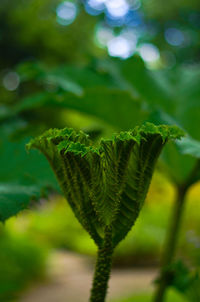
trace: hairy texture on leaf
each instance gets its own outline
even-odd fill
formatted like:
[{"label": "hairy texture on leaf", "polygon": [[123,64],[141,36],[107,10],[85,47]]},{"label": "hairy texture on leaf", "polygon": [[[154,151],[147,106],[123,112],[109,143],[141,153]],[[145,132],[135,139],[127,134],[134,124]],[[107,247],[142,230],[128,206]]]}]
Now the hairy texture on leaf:
[{"label": "hairy texture on leaf", "polygon": [[108,228],[112,230],[112,243],[114,247],[124,238],[133,225],[143,204],[150,182],[156,161],[165,143],[170,139],[180,138],[183,134],[181,130],[174,126],[157,126],[147,123],[128,132],[122,132],[113,136],[111,140],[101,140],[99,147],[95,148],[92,144],[87,135],[80,131],[78,133],[71,129],[66,128],[62,130],[52,129],[46,132],[41,136],[31,141],[27,146],[28,149],[33,148],[39,149],[47,158],[57,177],[59,183],[66,198],[70,204],[77,218],[82,225],[89,233],[99,247],[102,247],[105,235],[105,230]]}]

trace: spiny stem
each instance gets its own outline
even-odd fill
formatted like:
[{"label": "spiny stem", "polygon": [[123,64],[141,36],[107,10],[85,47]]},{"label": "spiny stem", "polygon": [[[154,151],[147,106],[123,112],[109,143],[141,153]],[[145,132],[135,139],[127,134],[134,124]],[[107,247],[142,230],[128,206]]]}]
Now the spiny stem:
[{"label": "spiny stem", "polygon": [[169,267],[172,263],[174,258],[180,226],[184,208],[185,194],[186,196],[187,188],[185,187],[179,187],[177,191],[177,194],[171,219],[171,225],[170,225],[168,234],[162,259],[161,266],[160,278],[159,282],[153,301],[156,302],[163,302],[165,298],[166,291],[170,281],[171,275],[169,270],[168,269]]},{"label": "spiny stem", "polygon": [[105,300],[108,286],[108,282],[110,275],[112,260],[113,249],[112,242],[111,231],[107,231],[104,241],[103,245],[98,251],[97,259],[94,276],[93,283],[91,291],[90,302],[104,302]]}]

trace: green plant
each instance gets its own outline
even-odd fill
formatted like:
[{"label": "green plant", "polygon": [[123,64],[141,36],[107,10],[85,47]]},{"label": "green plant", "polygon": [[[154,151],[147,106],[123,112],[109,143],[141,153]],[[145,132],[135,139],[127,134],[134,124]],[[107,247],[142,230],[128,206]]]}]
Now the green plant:
[{"label": "green plant", "polygon": [[183,295],[186,299],[186,300],[191,302],[195,302],[200,300],[200,292],[199,288],[200,282],[199,268],[197,269],[192,269],[187,267],[181,260],[174,262],[167,268],[168,274],[168,286],[172,286],[171,287],[176,289],[176,291]]},{"label": "green plant", "polygon": [[200,161],[197,161],[191,173],[184,183],[177,185],[177,192],[173,210],[172,213],[171,223],[169,227],[168,234],[166,240],[162,257],[160,276],[157,289],[155,293],[154,300],[156,302],[160,302],[164,301],[165,294],[167,289],[171,283],[172,273],[171,269],[173,266],[175,252],[177,245],[181,222],[186,199],[186,195],[190,187],[196,180],[196,175],[200,168]]},{"label": "green plant", "polygon": [[98,247],[98,253],[90,300],[92,302],[101,302],[105,301],[112,260],[112,256],[115,248],[118,244],[128,233],[137,218],[145,199],[157,159],[165,143],[170,139],[180,138],[183,132],[176,127],[171,126],[158,126],[148,123],[142,126],[134,128],[134,130],[117,134],[110,140],[101,140],[100,146],[92,146],[88,136],[81,132],[76,133],[73,129],[66,128],[62,130],[52,129],[46,132],[41,136],[31,141],[27,146],[28,149],[32,148],[36,148],[43,152],[50,164],[58,180],[60,186],[76,217],[93,239]]},{"label": "green plant", "polygon": [[[199,88],[198,81],[199,69],[180,67],[171,73],[168,71],[151,71],[146,69],[144,63],[137,57],[135,56],[127,61],[107,60],[104,62],[97,62],[88,68],[77,68],[73,66],[64,66],[49,70],[38,64],[26,64],[21,66],[18,70],[24,83],[28,80],[35,81],[39,86],[36,94],[32,95],[29,93],[25,98],[21,98],[9,108],[5,107],[5,111],[2,117],[3,121],[7,124],[7,119],[13,117],[22,119],[27,123],[29,130],[30,124],[38,133],[39,129],[38,124],[34,128],[30,116],[34,113],[40,121],[47,129],[47,118],[44,123],[44,116],[48,110],[52,110],[54,117],[59,116],[58,120],[60,120],[60,114],[54,114],[54,110],[58,112],[69,109],[81,112],[102,120],[115,129],[126,130],[140,123],[144,120],[148,120],[157,124],[162,123],[181,125],[192,137],[186,137],[178,143],[169,144],[165,149],[162,157],[165,164],[165,172],[167,172],[177,189],[178,195],[189,179],[195,169],[197,172],[190,185],[200,179],[198,169],[194,168],[197,164],[200,157],[199,130]],[[185,202],[181,202],[181,205],[176,205],[174,210],[178,212],[176,219],[176,228],[171,227],[173,236],[173,253],[172,262],[175,255],[176,242],[178,238],[178,233],[181,223],[177,221],[181,219]],[[48,91],[45,90],[45,83],[49,81],[55,89]],[[42,170],[37,167],[38,173],[42,174],[37,177],[43,181]],[[49,123],[52,128],[52,119],[47,114]],[[26,200],[26,206],[30,203],[28,194]],[[55,127],[61,127],[57,123]],[[179,203],[179,197],[176,202]],[[171,243],[166,244],[168,247]]]},{"label": "green plant", "polygon": [[[151,296],[152,298],[152,293],[146,293],[146,292],[144,293],[136,294],[129,297],[120,299],[112,300],[110,301],[113,302],[131,302],[135,301],[140,302],[150,302],[152,301]],[[176,290],[170,290],[166,301],[169,302],[187,302],[187,300],[182,296],[184,295],[179,294]]]},{"label": "green plant", "polygon": [[[49,189],[56,186],[56,180],[51,170],[48,165],[43,159],[41,155],[36,152],[32,152],[31,156],[26,153],[24,145],[31,139],[22,139],[17,142],[15,141],[10,141],[8,137],[8,133],[2,129],[0,129],[0,164],[1,168],[0,179],[0,221],[4,222],[10,217],[15,215],[29,206],[31,200],[38,200],[42,196],[46,196]],[[37,169],[39,165],[40,169]]]},{"label": "green plant", "polygon": [[[199,122],[200,104],[199,99],[200,93],[198,81],[199,75],[199,68],[194,68],[190,66],[184,67],[179,67],[172,73],[165,71],[155,71],[151,72],[146,69],[142,61],[135,57],[125,61],[117,62],[116,65],[110,64],[104,64],[104,68],[110,71],[115,78],[120,76],[123,80],[121,85],[126,85],[126,88],[130,87],[143,99],[147,102],[147,106],[150,110],[148,120],[157,124],[161,123],[165,123],[169,124],[173,123],[181,126],[188,132],[188,136],[179,142],[169,144],[164,150],[162,159],[165,165],[165,170],[174,184],[177,192],[172,213],[165,245],[164,252],[162,256],[160,277],[154,298],[154,302],[160,302],[164,301],[167,289],[170,285],[170,277],[171,273],[169,268],[173,265],[181,224],[186,199],[186,195],[191,186],[200,179],[200,149]],[[136,71],[133,74],[132,70]],[[116,72],[117,68],[118,74]]]},{"label": "green plant", "polygon": [[2,227],[1,231],[0,244],[0,301],[15,301],[18,293],[33,281],[43,278],[45,275],[45,270],[48,250],[40,245],[35,241],[26,236],[17,234],[11,234],[7,232],[5,228]]}]

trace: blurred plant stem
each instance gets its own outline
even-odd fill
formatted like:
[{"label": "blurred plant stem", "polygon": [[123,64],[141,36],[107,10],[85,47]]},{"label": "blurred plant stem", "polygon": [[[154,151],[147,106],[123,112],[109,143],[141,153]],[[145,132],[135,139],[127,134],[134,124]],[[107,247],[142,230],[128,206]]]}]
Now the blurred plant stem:
[{"label": "blurred plant stem", "polygon": [[169,225],[168,234],[166,239],[164,251],[162,256],[160,274],[159,282],[155,294],[153,298],[153,302],[162,302],[164,301],[167,289],[170,285],[172,276],[172,273],[170,269],[171,265],[173,262],[177,245],[178,243],[178,238],[181,225],[181,222],[183,214],[185,202],[185,197],[191,185],[195,183],[196,177],[200,167],[200,162],[198,159],[195,164],[187,180],[181,185],[177,185],[177,192],[170,222],[171,224]]},{"label": "blurred plant stem", "polygon": [[177,189],[177,193],[172,214],[171,221],[170,219],[171,224],[169,227],[168,235],[167,236],[163,256],[162,254],[161,269],[159,281],[159,282],[153,301],[156,302],[163,302],[164,300],[167,288],[169,285],[171,277],[170,266],[173,262],[179,234],[181,222],[182,217],[184,208],[185,201],[185,197],[187,190],[187,188],[182,187],[178,187]]},{"label": "blurred plant stem", "polygon": [[90,302],[104,302],[105,300],[106,295],[108,286],[108,282],[110,275],[111,268],[112,262],[113,249],[112,242],[112,233],[113,232],[110,231],[106,232],[106,233],[103,246],[98,250],[97,260],[95,270],[91,292]]}]

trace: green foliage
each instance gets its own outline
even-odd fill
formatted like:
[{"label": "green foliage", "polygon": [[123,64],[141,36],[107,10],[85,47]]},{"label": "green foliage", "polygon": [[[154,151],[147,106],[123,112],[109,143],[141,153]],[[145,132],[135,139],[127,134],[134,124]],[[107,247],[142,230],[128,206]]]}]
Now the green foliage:
[{"label": "green foliage", "polygon": [[[131,302],[135,301],[140,302],[151,302],[152,300],[152,294],[148,293],[143,293],[139,294],[133,295],[132,296],[125,298],[115,300],[111,300],[111,302]],[[166,302],[187,302],[187,301],[183,296],[178,294],[176,291],[172,290],[170,290],[168,295],[166,299]]]},{"label": "green foliage", "polygon": [[[158,124],[176,124],[189,132],[190,136],[188,136],[176,144],[170,144],[165,149],[163,159],[165,161],[166,167],[171,178],[175,183],[180,184],[186,181],[196,163],[194,158],[199,158],[199,146],[198,142],[199,128],[199,89],[197,80],[199,73],[197,68],[188,68],[180,67],[174,70],[173,74],[168,71],[152,71],[147,69],[141,59],[136,56],[125,61],[114,60],[98,61],[91,66],[79,68],[75,66],[66,66],[50,69],[38,63],[30,63],[22,64],[18,69],[23,79],[35,81],[42,84],[45,90],[45,83],[49,82],[54,88],[52,92],[41,92],[23,99],[13,108],[16,114],[30,114],[31,110],[39,110],[47,108],[55,108],[71,109],[95,117],[116,129],[122,130],[126,130],[131,128],[145,120]],[[200,178],[197,176],[193,180],[194,183]],[[186,102],[190,98],[190,105]],[[78,90],[74,88],[78,85]],[[62,83],[66,84],[65,88]]]},{"label": "green foliage", "polygon": [[[87,233],[76,220],[69,206],[62,197],[54,197],[46,202],[40,203],[30,210],[22,213],[15,218],[9,219],[6,223],[6,227],[11,235],[17,231],[26,235],[27,238],[31,238],[37,240],[41,246],[49,246],[54,249],[63,249],[90,256],[95,258],[96,250],[95,245]],[[156,173],[156,177],[151,185],[150,194],[134,226],[127,236],[116,249],[114,255],[114,265],[120,266],[145,265],[151,265],[157,263],[164,239],[165,231],[168,224],[168,218],[172,204],[173,192],[172,188],[163,176],[162,177]],[[198,250],[199,240],[200,231],[199,214],[200,206],[198,200],[199,188],[196,193],[196,200],[193,196],[195,192],[188,196],[187,208],[186,209],[187,214],[183,222],[181,233],[179,237],[179,241],[177,254],[188,261],[194,266],[199,265],[200,261]]]},{"label": "green foliage", "polygon": [[[170,179],[175,183],[173,184],[179,185],[183,184],[188,179],[193,168],[196,164],[196,159],[191,156],[192,155],[186,154],[181,154],[180,151],[180,146],[178,146],[178,143],[173,143],[169,142],[169,143],[166,147],[162,155],[164,169],[165,173],[169,175]],[[195,182],[196,178],[192,180]]]},{"label": "green foliage", "polygon": [[62,130],[55,129],[51,129],[28,144],[27,149],[36,148],[43,152],[50,164],[57,178],[61,188],[75,215],[84,228],[85,228],[98,246],[98,254],[90,299],[90,302],[104,302],[106,295],[111,267],[112,255],[115,247],[128,233],[135,221],[140,211],[147,193],[156,161],[165,143],[170,139],[182,138],[183,133],[180,129],[174,126],[158,126],[148,123],[141,127],[137,127],[133,130],[128,132],[123,132],[114,136],[112,140],[101,140],[99,147],[92,147],[91,143],[87,135],[82,132],[77,133],[72,129],[66,128]]},{"label": "green foliage", "polygon": [[39,198],[40,195],[37,187],[35,186],[28,186],[9,183],[8,184],[4,183],[0,183],[0,219],[1,221],[5,221],[7,219],[11,216],[15,215],[20,211],[26,208],[27,208],[28,205],[31,198]]},{"label": "green foliage", "polygon": [[171,278],[169,281],[171,283],[168,285],[175,287],[178,291],[182,292],[182,293],[187,291],[192,285],[195,281],[196,283],[197,276],[192,276],[189,269],[188,268],[181,260],[178,261],[170,265],[170,267],[166,268],[170,272]]},{"label": "green foliage", "polygon": [[[174,103],[172,99],[171,91],[168,89],[167,85],[160,85],[159,79],[158,72],[151,71],[146,68],[144,62],[139,57],[135,56],[127,60],[113,60],[109,59],[105,61],[99,62],[101,68],[111,74],[120,87],[124,89],[128,90],[138,97],[144,101],[153,108],[161,108],[168,112],[168,110],[172,110],[174,107]],[[152,111],[152,109],[149,110]]]},{"label": "green foliage", "polygon": [[[195,67],[178,67],[172,72],[164,70],[158,71],[153,71],[147,70],[143,62],[137,56],[121,62],[116,61],[111,64],[105,64],[104,68],[114,77],[121,77],[121,87],[126,87],[126,90],[134,91],[137,96],[145,102],[148,114],[147,120],[157,124],[176,124],[189,134],[184,139],[179,142],[171,143],[164,148],[163,159],[170,176],[173,181],[177,184],[182,184],[190,178],[199,156],[200,145],[199,144],[199,131],[200,123],[199,114],[200,106],[199,97],[200,97],[198,80],[199,76],[199,68]],[[194,175],[193,179],[189,182],[194,183],[199,179],[199,175]]]},{"label": "green foliage", "polygon": [[[36,0],[29,0],[23,3],[23,5],[17,1],[8,2],[3,0],[0,7],[1,27],[1,32],[2,38],[0,42],[0,51],[1,57],[0,64],[6,68],[23,60],[28,57],[40,59],[50,62],[64,62],[77,61],[81,62],[88,59],[88,54],[92,54],[96,47],[94,43],[92,35],[96,20],[85,13],[77,1],[79,13],[74,23],[67,27],[57,24],[56,19],[56,8],[62,2],[59,0],[42,1]],[[15,45],[15,52],[11,52],[12,45]],[[15,27],[15,31],[11,30]]]},{"label": "green foliage", "polygon": [[114,247],[124,238],[134,223],[143,204],[148,188],[156,161],[160,153],[162,148],[168,139],[180,138],[183,132],[174,127],[161,126],[157,127],[152,124],[146,124],[140,128],[136,127],[133,131],[123,132],[114,136],[112,140],[102,140],[99,147],[92,147],[91,143],[87,136],[82,132],[77,133],[71,129],[66,128],[62,130],[53,129],[48,131],[28,144],[26,148],[37,148],[42,151],[50,163],[56,175],[65,196],[79,221],[89,233],[98,246],[102,246],[104,241],[105,231],[107,228],[112,229],[112,239]]},{"label": "green foliage", "polygon": [[[192,157],[197,157],[199,150],[198,142],[194,140],[199,138],[198,134],[199,122],[199,102],[198,72],[197,68],[188,68],[180,67],[176,69],[173,74],[168,71],[151,71],[147,69],[141,59],[136,56],[125,61],[112,60],[100,61],[94,66],[79,68],[75,66],[64,66],[54,69],[49,70],[45,67],[40,67],[35,63],[22,65],[20,71],[21,76],[26,78],[30,71],[32,64],[34,70],[37,69],[37,75],[27,77],[38,82],[47,81],[48,77],[53,77],[50,82],[53,86],[55,91],[38,93],[23,99],[16,105],[14,110],[18,113],[29,112],[30,110],[50,107],[76,110],[96,117],[117,129],[126,130],[131,128],[145,120],[149,120],[157,124],[176,124],[186,130],[190,135],[183,141],[178,144],[178,153],[188,154]],[[187,165],[184,173],[180,173],[178,169],[174,169],[175,178],[183,178],[182,175],[188,176]],[[73,82],[73,86],[68,88],[63,88],[62,82],[68,83]],[[179,162],[183,169],[185,157],[180,156]],[[72,88],[76,85],[79,85],[79,92]],[[188,166],[192,167],[194,161],[190,159]],[[171,167],[173,163],[168,161],[167,166]],[[169,151],[173,153],[169,158],[173,158],[174,151]],[[190,105],[188,105],[187,99],[190,99]]]},{"label": "green foliage", "polygon": [[63,64],[56,67],[48,67],[40,62],[34,61],[26,61],[17,65],[16,70],[20,77],[22,83],[26,83],[32,81],[34,81],[45,88],[45,84],[49,83],[49,87],[59,90],[70,91],[75,94],[79,95],[83,92],[82,89],[102,86],[114,86],[113,78],[107,73],[98,71],[96,67],[92,64],[88,66],[81,66],[69,64]]},{"label": "green foliage", "polygon": [[180,153],[184,154],[191,155],[195,158],[200,158],[200,141],[198,141],[187,136],[180,141],[182,142],[177,142],[177,145],[179,149]]},{"label": "green foliage", "polygon": [[44,276],[46,260],[47,254],[45,249],[37,244],[33,240],[23,236],[9,235],[1,232],[0,247],[0,301],[13,301],[16,299],[18,292],[25,288],[31,281],[36,280]]},{"label": "green foliage", "polygon": [[147,112],[143,107],[141,102],[131,96],[130,92],[123,91],[117,88],[108,89],[108,88],[103,86],[101,87],[85,88],[84,93],[80,96],[78,96],[69,92],[51,93],[46,92],[38,93],[34,95],[24,98],[14,109],[16,113],[21,113],[32,110],[48,107],[68,109],[76,110],[83,113],[99,118],[103,121],[117,129],[127,129],[131,127],[141,123],[147,116]]},{"label": "green foliage", "polygon": [[[16,100],[10,108],[5,107],[3,119],[15,116],[21,116],[28,124],[32,124],[37,119],[36,128],[40,123],[45,122],[45,115],[49,115],[47,110],[56,110],[58,117],[61,110],[75,110],[93,117],[96,117],[108,125],[120,130],[127,130],[139,124],[149,116],[146,108],[140,100],[122,87],[118,80],[111,76],[108,72],[103,70],[94,64],[79,67],[74,65],[63,65],[56,68],[50,68],[38,62],[28,62],[18,65],[16,70],[19,74],[22,82],[21,97]],[[48,124],[46,128],[55,127],[52,123],[55,119],[55,114],[48,118]],[[59,125],[58,120],[56,127],[62,128],[65,125]],[[39,113],[44,111],[43,116]],[[49,127],[49,118],[51,122]],[[27,89],[29,93],[26,93]]]},{"label": "green foliage", "polygon": [[4,221],[11,216],[16,215],[20,211],[28,207],[30,200],[34,200],[39,199],[40,196],[45,196],[50,188],[57,188],[57,184],[53,174],[48,165],[41,155],[36,152],[34,152],[29,156],[25,150],[25,145],[28,139],[24,139],[19,142],[12,141],[7,137],[5,132],[1,131],[0,146],[0,163],[1,167],[0,180],[0,221]]},{"label": "green foliage", "polygon": [[[50,127],[63,127],[67,122],[60,123],[61,111],[74,110],[97,118],[118,130],[126,130],[148,119],[158,124],[169,122],[158,118],[158,113],[170,117],[169,124],[176,123],[190,134],[178,144],[170,143],[165,150],[163,157],[166,169],[177,186],[187,185],[187,188],[200,179],[199,168],[200,146],[199,117],[200,113],[199,98],[199,66],[190,68],[180,67],[169,72],[147,70],[142,61],[135,56],[129,60],[99,63],[101,69],[79,66],[62,66],[51,70],[39,64],[22,65],[17,71],[20,75],[21,84],[15,93],[1,88],[1,100],[4,104],[0,118],[6,125],[10,118],[25,122],[27,129],[34,133],[40,132],[38,124],[46,129]],[[65,182],[60,181],[66,196],[80,221],[100,246],[104,237],[104,226],[112,226],[114,246],[124,237],[136,218],[141,207],[149,184],[155,159],[149,153],[154,152],[153,146],[147,153],[149,141],[135,136],[131,133],[119,136],[109,141],[102,141],[100,148],[94,149],[86,138],[73,138],[74,141],[57,144],[58,162],[51,159],[59,179],[65,178]],[[91,32],[96,21],[93,17],[85,19],[85,13],[80,10],[76,21],[69,27],[56,26],[56,7],[60,2],[56,0],[48,1],[28,0],[22,4],[15,1],[1,1],[0,9],[1,37],[0,42],[1,64],[7,74],[7,69],[27,57],[41,58],[52,65],[56,62],[86,62],[95,49]],[[4,220],[28,206],[30,199],[38,199],[49,186],[56,188],[55,180],[42,158],[31,154],[28,161],[23,149],[25,141],[13,144],[1,138],[0,152],[1,157],[0,194],[0,220]],[[159,21],[175,14],[179,7],[176,2],[167,4],[164,10],[160,0],[155,8],[151,1],[142,8],[151,15],[159,16]],[[187,47],[193,48],[199,34],[192,15],[188,12],[187,18],[191,24],[183,33],[185,41],[183,47],[175,47],[173,53],[177,51],[184,52]],[[67,175],[59,168],[60,154],[66,159],[74,161],[77,165],[67,164]],[[193,8],[198,6],[196,0],[189,5],[189,0],[184,0],[183,7]],[[146,163],[145,156],[149,156],[146,172],[142,167]],[[70,180],[70,189],[65,188],[66,183]],[[15,44],[15,53],[10,51]],[[167,30],[163,20],[162,28]],[[152,165],[149,170],[149,164],[152,159]],[[95,163],[91,174],[91,165]],[[132,181],[130,174],[134,171]],[[129,208],[130,202],[134,209]],[[143,176],[143,182],[138,179]],[[188,33],[191,39],[187,39]],[[81,200],[81,206],[77,201]],[[14,105],[9,107],[8,103]]]},{"label": "green foliage", "polygon": [[173,287],[180,293],[185,295],[186,299],[191,302],[194,302],[199,301],[200,297],[200,288],[199,290],[200,280],[199,271],[192,270],[187,267],[183,262],[179,260],[179,261],[172,263],[167,269],[170,275],[169,286]]}]

